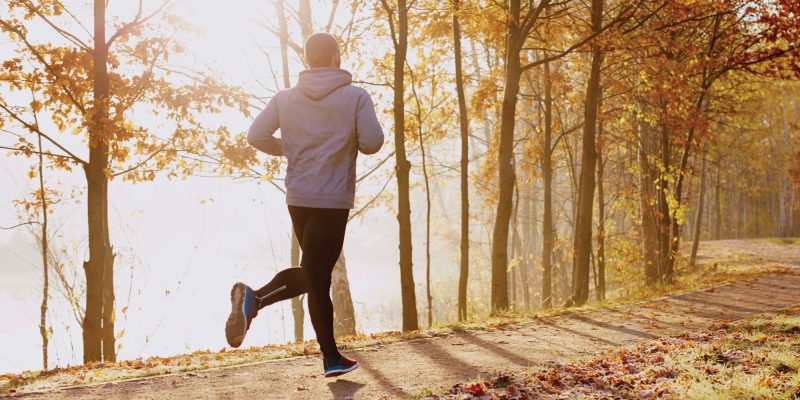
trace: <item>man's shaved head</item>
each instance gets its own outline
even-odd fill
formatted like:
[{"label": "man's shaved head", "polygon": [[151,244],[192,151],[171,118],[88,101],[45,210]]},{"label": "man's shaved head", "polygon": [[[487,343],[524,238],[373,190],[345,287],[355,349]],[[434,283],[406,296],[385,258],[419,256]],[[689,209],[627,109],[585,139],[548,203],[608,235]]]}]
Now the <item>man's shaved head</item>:
[{"label": "man's shaved head", "polygon": [[306,62],[310,68],[325,67],[338,67],[339,61],[339,47],[338,42],[335,37],[327,33],[315,33],[306,40],[304,49]]}]

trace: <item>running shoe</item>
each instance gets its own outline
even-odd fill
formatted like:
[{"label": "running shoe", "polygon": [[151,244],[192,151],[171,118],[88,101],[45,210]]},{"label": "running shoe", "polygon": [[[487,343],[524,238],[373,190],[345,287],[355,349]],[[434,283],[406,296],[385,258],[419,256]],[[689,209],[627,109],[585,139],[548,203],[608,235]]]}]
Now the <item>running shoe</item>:
[{"label": "running shoe", "polygon": [[256,298],[252,289],[246,285],[240,282],[233,285],[231,292],[231,299],[232,309],[226,324],[225,332],[227,341],[230,346],[236,348],[241,345],[253,319],[256,315]]},{"label": "running shoe", "polygon": [[349,359],[346,357],[340,354],[332,360],[329,360],[326,358],[323,359],[324,367],[324,373],[325,377],[335,377],[357,369],[359,365],[357,361]]}]

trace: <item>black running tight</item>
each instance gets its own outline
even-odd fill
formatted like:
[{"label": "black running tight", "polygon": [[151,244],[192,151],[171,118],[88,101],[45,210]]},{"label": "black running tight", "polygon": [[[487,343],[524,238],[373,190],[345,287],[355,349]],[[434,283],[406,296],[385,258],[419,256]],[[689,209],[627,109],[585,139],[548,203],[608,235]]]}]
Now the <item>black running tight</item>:
[{"label": "black running tight", "polygon": [[310,317],[321,351],[325,357],[334,357],[338,355],[333,334],[333,306],[330,295],[331,273],[341,252],[349,213],[349,209],[326,209],[289,206],[293,227],[302,251],[301,267],[282,270],[265,286],[255,291],[256,296],[260,299],[259,309],[275,303],[308,293],[308,305]]}]

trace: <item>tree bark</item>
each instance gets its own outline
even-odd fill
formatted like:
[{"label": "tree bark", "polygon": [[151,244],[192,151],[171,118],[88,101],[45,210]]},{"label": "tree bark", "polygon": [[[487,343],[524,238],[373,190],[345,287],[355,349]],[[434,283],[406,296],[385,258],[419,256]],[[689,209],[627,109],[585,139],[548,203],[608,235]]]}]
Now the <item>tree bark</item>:
[{"label": "tree bark", "polygon": [[[780,195],[780,218],[779,231],[781,236],[785,237],[791,235],[791,222],[793,210],[793,205],[791,200],[787,206],[787,200],[788,192],[790,191],[794,192],[794,189],[790,183],[788,174],[783,174],[782,181],[782,187]],[[792,151],[792,143],[790,139],[790,132],[787,114],[786,105],[782,104],[781,108],[782,118],[783,142],[784,148],[790,152]]]},{"label": "tree bark", "polygon": [[[575,229],[573,268],[572,294],[568,304],[573,305],[583,305],[588,300],[589,284],[589,274],[592,239],[593,200],[595,188],[596,146],[595,140],[598,104],[600,93],[600,78],[603,53],[599,45],[594,42],[592,49],[591,71],[587,87],[584,115],[580,179],[579,183],[578,206]],[[602,27],[603,0],[592,0],[592,23],[594,32],[599,33]]]},{"label": "tree bark", "polygon": [[398,189],[398,212],[397,216],[399,227],[399,262],[401,290],[401,298],[403,311],[402,326],[403,331],[418,330],[418,321],[414,280],[413,273],[411,220],[409,175],[410,163],[407,158],[405,144],[405,114],[404,110],[405,102],[404,96],[405,90],[405,66],[408,43],[408,7],[405,0],[397,0],[397,18],[396,35],[394,31],[395,20],[394,12],[385,0],[381,2],[386,10],[393,35],[394,53],[394,76],[393,87],[394,91],[393,108],[395,139],[396,174]]},{"label": "tree bark", "polygon": [[670,154],[671,148],[669,140],[669,131],[666,125],[662,123],[660,127],[660,143],[661,165],[656,191],[657,201],[657,236],[658,249],[657,253],[658,261],[658,279],[664,281],[667,277],[667,269],[669,250],[670,248],[669,243],[671,222],[669,202],[667,197],[669,189],[668,178],[670,162]]},{"label": "tree bark", "polygon": [[552,82],[550,72],[550,63],[546,62],[543,66],[544,70],[544,121],[542,166],[543,180],[543,198],[542,257],[542,308],[547,309],[552,308],[552,256],[554,244],[554,228],[552,210],[552,186],[553,182],[552,155]]},{"label": "tree bark", "polygon": [[[87,181],[87,211],[89,246],[89,260],[83,263],[86,276],[86,304],[83,328],[84,362],[91,362],[105,360],[114,361],[113,290],[113,259],[108,230],[108,179],[106,175],[109,160],[107,131],[109,84],[107,68],[108,50],[105,41],[105,0],[94,0],[93,94],[93,115],[89,130],[89,162],[84,168]],[[105,288],[110,282],[112,287]],[[103,304],[110,299],[109,304]],[[103,352],[111,349],[110,353]],[[103,311],[107,307],[109,311]]]},{"label": "tree bark", "polygon": [[605,280],[605,200],[604,191],[604,171],[605,165],[603,157],[604,146],[603,135],[602,100],[602,89],[598,103],[598,114],[601,116],[598,118],[597,137],[598,141],[597,152],[598,159],[597,170],[597,187],[598,197],[597,201],[598,213],[597,252],[597,300],[601,301],[605,300],[606,287]]},{"label": "tree bark", "polygon": [[278,23],[279,42],[282,65],[282,74],[285,88],[290,88],[291,86],[289,74],[288,53],[288,26],[286,17],[284,0],[276,0],[275,4]]},{"label": "tree bark", "polygon": [[702,220],[703,212],[705,205],[706,176],[707,162],[706,154],[704,152],[702,161],[700,187],[699,191],[697,208],[695,216],[692,246],[689,264],[690,268],[695,268],[701,232]]},{"label": "tree bark", "polygon": [[523,236],[520,233],[519,213],[520,199],[519,185],[515,185],[515,198],[512,225],[512,248],[514,253],[511,258],[516,261],[512,270],[513,278],[518,275],[513,273],[515,269],[518,272],[519,280],[513,284],[514,289],[513,293],[515,294],[513,302],[516,310],[520,310],[519,302],[516,297],[516,292],[521,292],[526,311],[530,306],[530,301],[527,278],[527,271],[525,267],[526,261],[526,253],[523,248],[522,243]]},{"label": "tree bark", "polygon": [[509,0],[509,14],[505,62],[505,83],[501,114],[501,121],[498,156],[498,202],[492,240],[491,265],[492,276],[491,307],[493,312],[509,309],[508,285],[508,249],[509,229],[513,204],[513,190],[515,179],[515,174],[513,162],[513,149],[514,133],[521,69],[519,54],[520,28],[519,24],[521,8],[520,0]]},{"label": "tree bark", "polygon": [[[281,59],[282,75],[284,88],[289,89],[291,85],[289,73],[288,48],[289,35],[284,0],[276,0],[274,4],[278,21],[278,31]],[[293,320],[295,342],[302,342],[304,339],[304,322],[303,295],[291,298],[291,305]],[[310,8],[306,9],[305,6],[308,0],[299,0],[299,15],[301,30],[304,36],[303,40],[305,41],[307,32],[310,36]],[[291,246],[291,262],[292,266],[300,266],[300,248],[298,240],[292,230],[290,234],[292,242]]]},{"label": "tree bark", "polygon": [[718,159],[717,162],[714,201],[714,240],[720,240],[722,236],[721,237],[722,230],[721,195],[721,188],[722,184],[721,179],[721,160]]},{"label": "tree bark", "polygon": [[[665,280],[671,283],[674,275],[674,266],[678,251],[680,242],[680,230],[679,221],[675,212],[669,211],[670,224],[668,250],[665,273]],[[683,185],[685,180],[690,152],[693,144],[695,132],[695,127],[691,127],[688,131],[686,142],[683,149],[678,170],[678,175],[674,191],[675,201],[679,209],[683,205]],[[709,87],[704,84],[701,92],[695,104],[695,109],[699,112],[705,114],[708,106],[706,100],[706,94]]]},{"label": "tree bark", "polygon": [[39,191],[41,210],[42,214],[41,221],[41,236],[40,241],[42,262],[43,274],[42,300],[40,310],[40,323],[39,328],[42,341],[42,352],[43,370],[48,370],[48,348],[49,336],[46,321],[48,307],[49,285],[48,244],[48,235],[47,231],[48,225],[48,207],[44,181],[44,176],[42,140],[41,133],[38,137],[39,164],[38,166],[39,180]]},{"label": "tree bark", "polygon": [[656,212],[654,207],[655,187],[654,183],[656,174],[648,158],[650,154],[654,152],[654,141],[651,137],[651,127],[645,120],[639,120],[634,114],[633,118],[636,122],[636,130],[638,134],[638,150],[637,155],[639,170],[639,190],[642,250],[642,259],[645,275],[645,283],[650,286],[657,283],[659,279],[658,266],[656,228]]},{"label": "tree bark", "polygon": [[461,203],[461,228],[460,251],[460,267],[458,297],[458,321],[464,321],[468,318],[467,299],[467,288],[469,272],[469,184],[468,180],[469,168],[469,122],[465,96],[462,66],[461,36],[459,18],[460,0],[453,0],[453,14],[452,18],[455,66],[455,75],[459,112],[459,121],[461,144],[460,175]]},{"label": "tree bark", "polygon": [[312,11],[310,3],[310,0],[299,0],[298,9],[298,17],[300,25],[302,38],[303,38],[303,45],[310,35],[313,34],[313,26]]},{"label": "tree bark", "polygon": [[115,343],[116,339],[115,332],[115,303],[114,280],[113,268],[115,256],[110,245],[105,253],[106,258],[105,265],[103,295],[103,360],[109,362],[116,362],[116,354]]},{"label": "tree bark", "polygon": [[356,335],[356,323],[353,303],[347,275],[346,262],[343,253],[338,259],[334,267],[332,277],[332,288],[333,296],[332,300],[334,308],[334,333],[335,337],[348,336]]},{"label": "tree bark", "polygon": [[426,261],[426,293],[428,325],[429,329],[432,325],[433,314],[432,307],[431,278],[431,256],[430,252],[431,222],[431,207],[430,184],[429,175],[427,166],[426,153],[422,128],[423,124],[421,103],[413,85],[414,97],[416,101],[418,122],[417,124],[418,138],[420,146],[421,157],[426,199],[425,251]]},{"label": "tree bark", "polygon": [[534,217],[531,212],[531,206],[534,202],[532,198],[533,184],[529,186],[520,186],[520,188],[525,188],[527,193],[524,193],[520,206],[521,207],[520,220],[519,247],[518,251],[521,260],[520,265],[520,270],[523,294],[523,298],[525,302],[525,311],[528,312],[532,310],[531,297],[531,281],[533,258],[533,252],[535,245],[535,229],[532,221]]},{"label": "tree bark", "polygon": [[[291,298],[291,307],[294,324],[294,337],[296,342],[300,342],[304,341],[304,316],[303,299],[304,295]],[[298,240],[293,230],[290,234],[291,238],[291,266],[300,266],[300,248]]]}]

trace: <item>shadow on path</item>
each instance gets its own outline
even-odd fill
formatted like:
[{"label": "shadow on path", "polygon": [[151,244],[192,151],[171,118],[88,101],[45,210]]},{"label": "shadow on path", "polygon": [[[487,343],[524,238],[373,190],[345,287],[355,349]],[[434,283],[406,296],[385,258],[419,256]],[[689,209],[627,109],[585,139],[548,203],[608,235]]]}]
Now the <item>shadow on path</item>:
[{"label": "shadow on path", "polygon": [[540,320],[542,324],[557,329],[576,335],[581,336],[588,339],[593,342],[599,342],[611,346],[619,346],[620,344],[616,342],[605,339],[583,332],[569,328],[565,326],[556,324],[555,322],[544,320]]},{"label": "shadow on path", "polygon": [[567,316],[566,318],[580,321],[592,325],[608,330],[614,331],[628,335],[646,339],[653,339],[659,336],[623,326],[615,325],[595,319],[587,317],[586,314],[576,314]]},{"label": "shadow on path", "polygon": [[392,382],[372,364],[368,357],[363,357],[359,357],[359,369],[365,370],[370,375],[381,385],[386,392],[391,393],[397,396],[406,396],[408,395],[403,388],[397,386]]},{"label": "shadow on path", "polygon": [[677,318],[685,316],[686,312],[679,312],[666,308],[654,309],[648,308],[641,310],[636,310],[608,309],[609,314],[619,315],[619,321],[632,321],[637,324],[641,325],[650,324],[656,324],[660,326],[668,326],[672,329],[681,330],[685,329],[685,323],[671,322],[664,317]]},{"label": "shadow on path", "polygon": [[494,353],[501,357],[521,366],[526,366],[530,365],[531,361],[529,358],[522,356],[494,343],[478,337],[473,332],[465,332],[461,337],[465,340]]},{"label": "shadow on path", "polygon": [[328,382],[327,385],[329,388],[334,399],[343,399],[350,398],[354,397],[357,391],[365,386],[365,384],[351,381],[344,379],[338,379],[334,382]]},{"label": "shadow on path", "polygon": [[456,376],[463,375],[471,376],[480,374],[480,370],[474,365],[453,356],[452,352],[442,348],[439,341],[432,340],[424,342],[415,342],[410,346],[412,350],[418,354],[427,358],[438,365],[443,369]]},{"label": "shadow on path", "polygon": [[736,305],[728,303],[728,304],[710,300],[707,298],[711,297],[711,298],[715,297],[711,292],[707,296],[697,293],[690,295],[684,295],[673,297],[672,300],[692,303],[696,303],[717,308],[723,310],[725,310],[741,314],[755,314],[763,312],[763,310],[744,306]]}]

